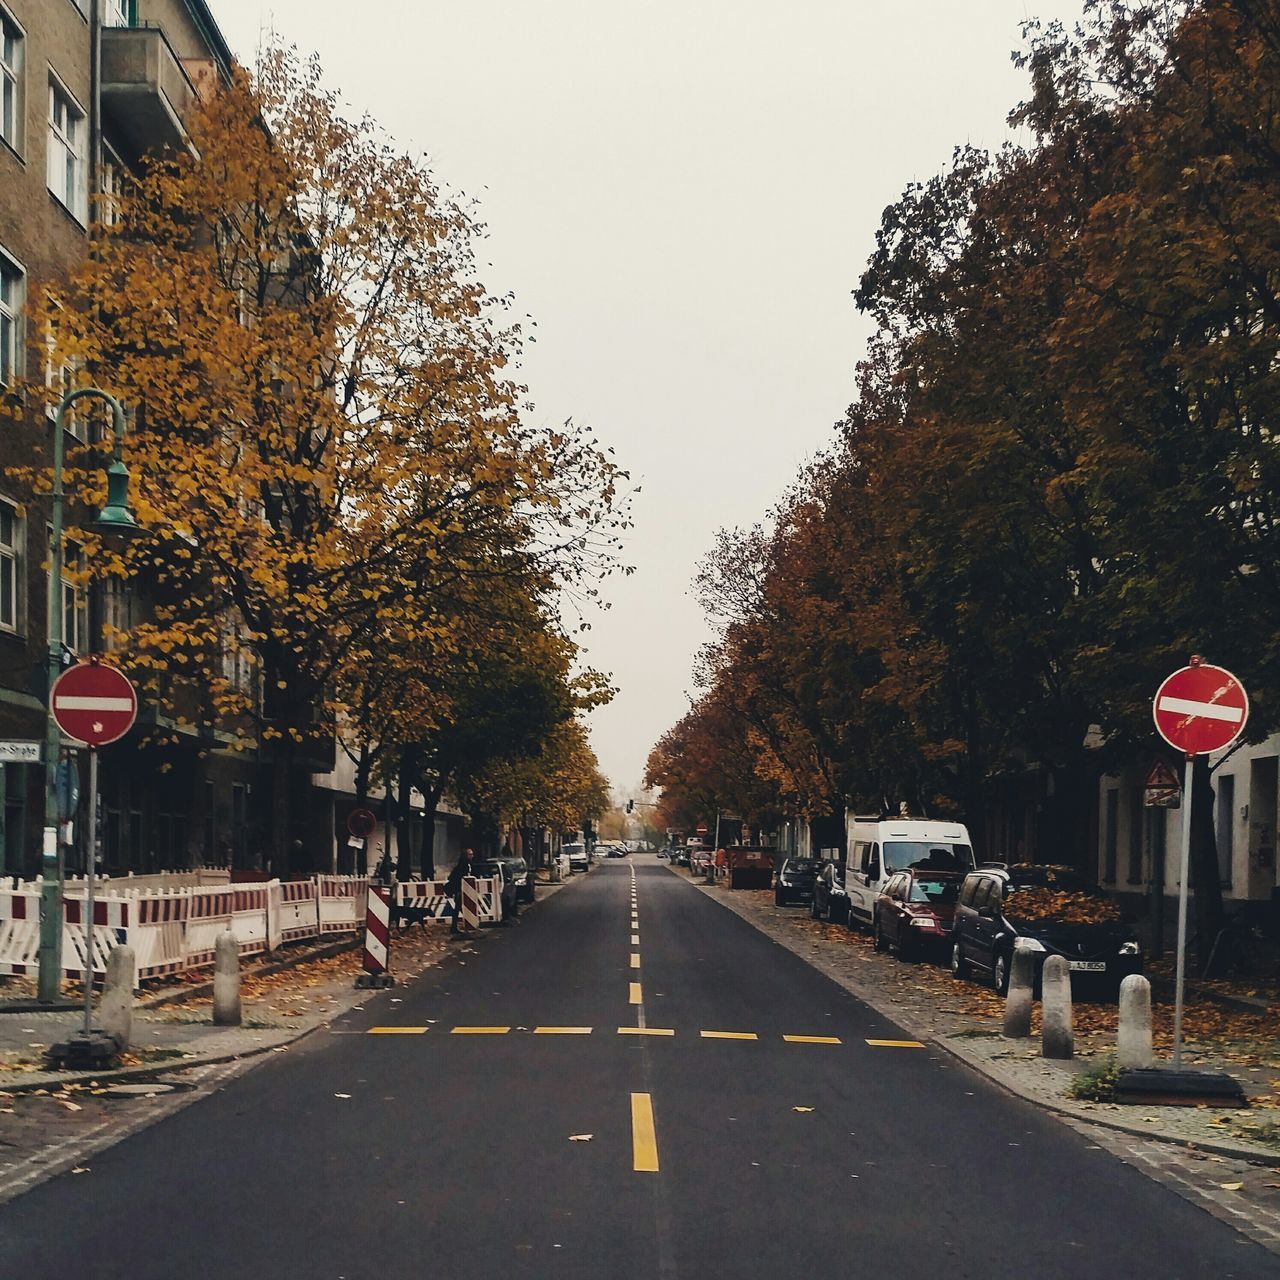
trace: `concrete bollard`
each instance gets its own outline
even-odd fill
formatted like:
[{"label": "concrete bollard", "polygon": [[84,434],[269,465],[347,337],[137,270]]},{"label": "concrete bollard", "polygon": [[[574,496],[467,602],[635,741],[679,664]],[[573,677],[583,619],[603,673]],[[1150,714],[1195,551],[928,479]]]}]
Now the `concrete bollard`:
[{"label": "concrete bollard", "polygon": [[242,1021],[238,943],[234,934],[229,930],[220,933],[215,942],[215,967],[213,983],[213,1024],[223,1026],[238,1026]]},{"label": "concrete bollard", "polygon": [[1034,953],[1024,945],[1024,939],[1017,939],[1013,953],[1003,1023],[1003,1037],[1008,1038],[1023,1038],[1030,1037],[1035,973]]},{"label": "concrete bollard", "polygon": [[1151,984],[1143,975],[1134,974],[1126,977],[1121,983],[1119,995],[1117,1065],[1122,1069],[1144,1069],[1153,1066]]},{"label": "concrete bollard", "polygon": [[1072,1000],[1071,995],[1070,972],[1067,960],[1061,956],[1049,956],[1045,962],[1042,972],[1042,1058],[1070,1060],[1073,1056]]},{"label": "concrete bollard", "polygon": [[132,1028],[135,967],[134,949],[127,945],[116,945],[110,952],[107,959],[104,985],[97,1012],[98,1022],[103,1031],[112,1037],[120,1051],[127,1050],[131,1042]]}]

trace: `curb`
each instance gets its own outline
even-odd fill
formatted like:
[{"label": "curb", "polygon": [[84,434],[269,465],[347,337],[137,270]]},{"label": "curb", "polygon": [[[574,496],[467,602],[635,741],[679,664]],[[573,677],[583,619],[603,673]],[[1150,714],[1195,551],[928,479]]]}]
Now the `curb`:
[{"label": "curb", "polygon": [[854,995],[884,1017],[889,1018],[918,1038],[943,1051],[1000,1089],[1026,1103],[1066,1119],[1210,1154],[1251,1161],[1273,1167],[1280,1167],[1280,1152],[1255,1149],[1218,1141],[1189,1138],[1104,1118],[1044,1099],[1026,1091],[1013,1082],[991,1072],[986,1061],[975,1055],[971,1056],[944,1036],[931,1032],[914,1030],[903,1022],[903,1011],[844,979],[827,973],[812,963],[811,958],[760,928],[749,913],[711,892],[717,886],[704,885],[669,868],[674,874],[735,915]]}]

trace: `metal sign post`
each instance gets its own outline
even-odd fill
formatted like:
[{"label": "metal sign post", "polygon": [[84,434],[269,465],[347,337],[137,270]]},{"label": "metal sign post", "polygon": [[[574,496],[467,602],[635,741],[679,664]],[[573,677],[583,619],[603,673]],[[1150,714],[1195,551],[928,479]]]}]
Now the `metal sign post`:
[{"label": "metal sign post", "polygon": [[98,752],[95,747],[89,750],[89,815],[86,849],[85,964],[84,971],[84,1019],[83,1032],[86,1039],[92,1036],[93,957],[94,953],[94,898],[97,844]]},{"label": "metal sign post", "polygon": [[1225,669],[1208,664],[1198,655],[1192,655],[1189,665],[1173,673],[1160,686],[1153,701],[1153,717],[1157,729],[1166,742],[1185,755],[1185,803],[1183,813],[1179,894],[1173,1064],[1178,1071],[1182,1063],[1182,1028],[1184,996],[1194,758],[1224,749],[1238,737],[1246,725],[1249,709],[1248,697],[1241,682]]}]

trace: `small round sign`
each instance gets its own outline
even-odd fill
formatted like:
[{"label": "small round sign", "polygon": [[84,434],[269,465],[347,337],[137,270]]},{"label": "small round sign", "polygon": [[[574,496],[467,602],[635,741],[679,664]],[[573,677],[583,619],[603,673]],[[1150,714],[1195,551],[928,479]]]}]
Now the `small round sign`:
[{"label": "small round sign", "polygon": [[93,661],[73,666],[60,675],[50,690],[52,714],[60,729],[69,737],[93,747],[99,747],[116,741],[127,734],[135,722],[138,704],[133,684],[118,670]]},{"label": "small round sign", "polygon": [[1246,691],[1240,681],[1225,669],[1192,659],[1192,664],[1173,673],[1159,686],[1153,704],[1153,716],[1157,730],[1172,747],[1187,756],[1212,753],[1223,749],[1232,743],[1244,729],[1249,713],[1249,703]]},{"label": "small round sign", "polygon": [[360,807],[353,810],[347,820],[347,827],[350,835],[361,839],[366,838],[377,828],[377,816],[367,808]]}]

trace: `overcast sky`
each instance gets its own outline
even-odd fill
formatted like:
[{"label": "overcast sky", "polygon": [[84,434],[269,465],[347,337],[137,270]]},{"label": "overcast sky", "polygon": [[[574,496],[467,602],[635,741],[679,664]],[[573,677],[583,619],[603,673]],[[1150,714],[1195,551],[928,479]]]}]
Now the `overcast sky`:
[{"label": "overcast sky", "polygon": [[269,30],[321,58],[329,80],[358,111],[371,113],[407,147],[427,152],[439,179],[478,200],[489,231],[487,285],[512,292],[538,325],[523,371],[541,420],[589,423],[641,485],[625,555],[637,572],[609,585],[610,610],[592,618],[587,658],[612,675],[620,695],[593,717],[592,734],[604,770],[620,789],[638,782],[651,744],[688,706],[692,656],[708,635],[689,582],[717,527],[762,519],[804,461],[825,444],[852,395],[854,371],[869,332],[849,296],[874,243],[881,212],[908,183],[939,171],[957,144],[1000,145],[1007,111],[1024,95],[1025,79],[1009,62],[1026,17],[1076,19],[1080,0],[406,0],[210,0],[223,32],[245,62]]}]

